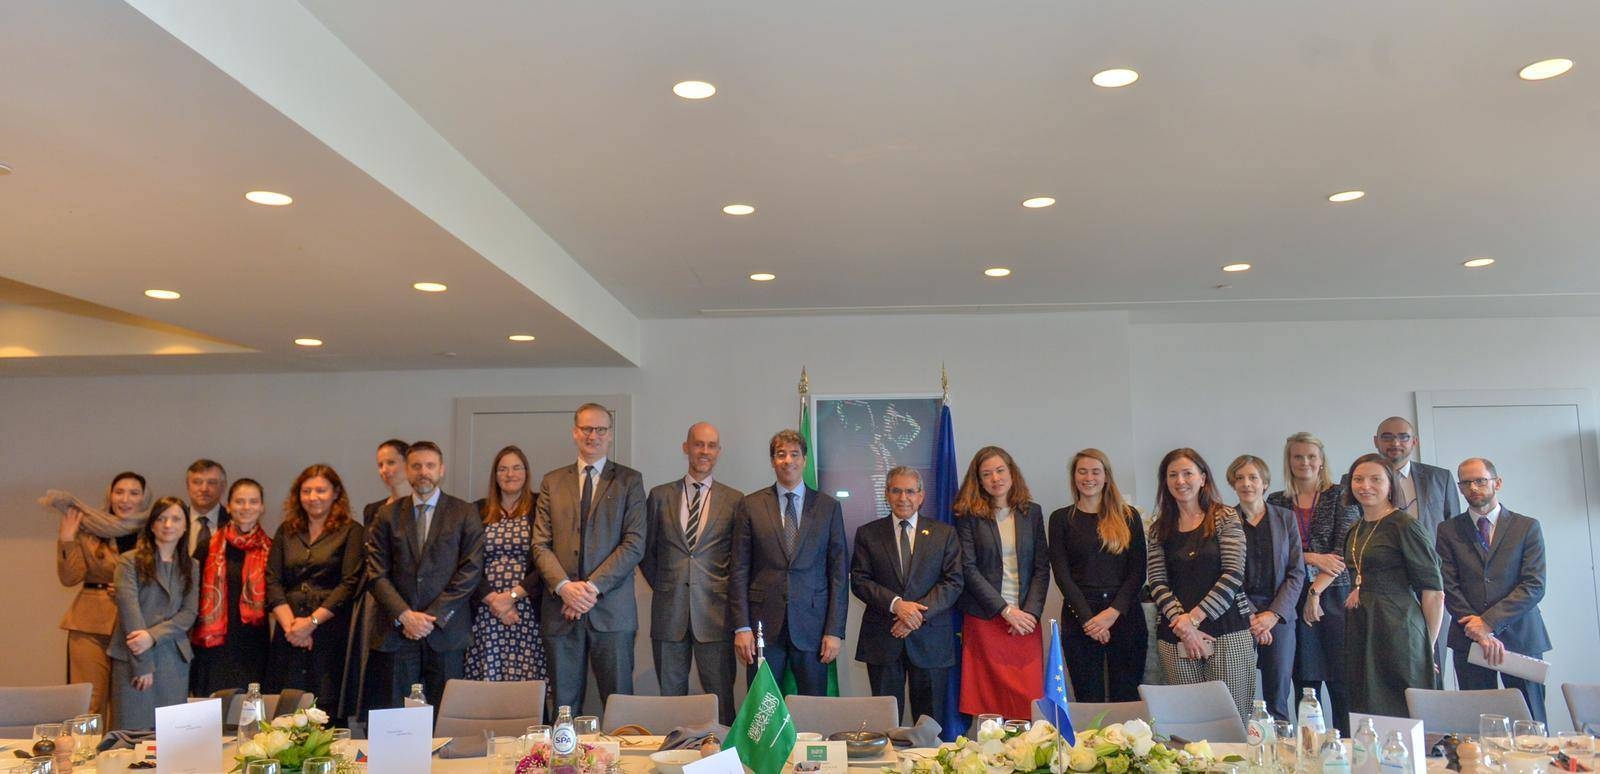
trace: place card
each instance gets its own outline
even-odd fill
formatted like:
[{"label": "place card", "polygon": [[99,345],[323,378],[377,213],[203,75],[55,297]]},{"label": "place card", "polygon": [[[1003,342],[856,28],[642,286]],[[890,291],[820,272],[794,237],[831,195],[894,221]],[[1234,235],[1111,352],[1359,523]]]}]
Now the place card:
[{"label": "place card", "polygon": [[432,766],[431,758],[433,717],[433,707],[422,706],[369,711],[368,743],[369,771],[391,774],[428,774]]},{"label": "place card", "polygon": [[685,765],[683,769],[684,774],[745,774],[745,769],[738,754],[737,749],[730,748]]},{"label": "place card", "polygon": [[222,722],[221,699],[212,699],[155,708],[156,746],[156,767],[158,774],[198,774],[223,771]]},{"label": "place card", "polygon": [[848,769],[848,754],[846,743],[842,741],[802,741],[797,743],[791,755],[790,761],[793,765],[793,771],[798,773],[811,772],[821,772],[825,774],[842,774]]}]

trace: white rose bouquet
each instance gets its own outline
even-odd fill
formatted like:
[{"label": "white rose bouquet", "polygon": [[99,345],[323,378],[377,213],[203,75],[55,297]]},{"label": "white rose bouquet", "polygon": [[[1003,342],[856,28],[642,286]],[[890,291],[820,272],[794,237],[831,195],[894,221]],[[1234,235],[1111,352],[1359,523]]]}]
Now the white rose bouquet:
[{"label": "white rose bouquet", "polygon": [[[1075,744],[1067,745],[1058,737],[1056,729],[1048,722],[1036,721],[1026,730],[1008,730],[1002,725],[989,720],[979,729],[976,740],[963,737],[942,747],[934,757],[915,760],[903,756],[896,767],[885,768],[885,774],[1011,774],[1016,771],[1031,774],[1081,772],[1087,774],[1181,774],[1205,771],[1216,762],[1209,744],[1204,741],[1190,743],[1179,750],[1166,746],[1146,721],[1136,719],[1128,722],[1095,727],[1077,732]],[[1237,756],[1228,756],[1227,761],[1243,760]]]},{"label": "white rose bouquet", "polygon": [[259,732],[251,739],[239,745],[232,771],[242,771],[250,761],[275,758],[284,772],[299,772],[304,761],[309,758],[328,756],[333,742],[333,732],[325,728],[330,718],[324,710],[314,707],[274,718],[270,723],[263,721],[259,724]]}]

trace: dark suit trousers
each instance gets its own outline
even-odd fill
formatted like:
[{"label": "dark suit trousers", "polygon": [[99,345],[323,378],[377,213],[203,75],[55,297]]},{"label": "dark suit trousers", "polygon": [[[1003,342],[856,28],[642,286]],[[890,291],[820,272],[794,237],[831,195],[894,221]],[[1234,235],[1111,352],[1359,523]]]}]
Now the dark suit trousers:
[{"label": "dark suit trousers", "polygon": [[653,655],[661,696],[683,696],[688,694],[688,679],[691,660],[698,666],[699,679],[703,691],[718,696],[719,723],[731,726],[735,715],[732,686],[735,673],[735,657],[731,642],[726,640],[706,643],[695,641],[691,632],[681,641],[652,640]]},{"label": "dark suit trousers", "polygon": [[[1083,632],[1081,626],[1063,605],[1061,620],[1063,655],[1072,685],[1074,702],[1119,702],[1140,700],[1137,687],[1143,682],[1148,650],[1148,630],[1141,605],[1135,604],[1112,625],[1109,643],[1102,645]],[[1084,592],[1094,615],[1110,606],[1114,594],[1109,593]]]},{"label": "dark suit trousers", "polygon": [[909,677],[909,700],[913,723],[924,714],[938,721],[945,717],[949,668],[920,668],[911,664],[908,657],[903,654],[898,661],[884,665],[867,664],[872,696],[892,696],[896,699],[898,717],[904,718],[906,703],[907,683]]},{"label": "dark suit trousers", "polygon": [[1474,690],[1495,689],[1500,687],[1496,682],[1503,682],[1505,687],[1518,689],[1524,696],[1534,720],[1547,723],[1545,704],[1545,685],[1533,682],[1468,663],[1468,657],[1466,651],[1458,652],[1452,649],[1455,670],[1459,688],[1463,690]]},{"label": "dark suit trousers", "polygon": [[635,630],[608,632],[596,631],[586,617],[565,634],[544,636],[548,667],[552,678],[552,693],[555,705],[572,707],[575,715],[580,714],[587,691],[587,675],[592,665],[602,705],[613,693],[634,694],[633,678]]},{"label": "dark suit trousers", "polygon": [[[828,666],[820,661],[819,648],[815,650],[797,648],[789,638],[786,626],[780,635],[767,643],[764,651],[765,657],[775,679],[781,684],[786,669],[793,671],[797,690],[801,695],[822,696],[827,695]],[[757,670],[757,664],[752,664],[747,667],[747,685],[753,681]]]},{"label": "dark suit trousers", "polygon": [[434,650],[425,640],[405,640],[394,653],[374,651],[370,654],[369,665],[373,678],[381,686],[387,685],[388,689],[377,709],[402,707],[405,699],[409,695],[411,685],[421,683],[430,706],[439,707],[445,684],[449,679],[461,679],[464,675],[466,648],[447,651]]},{"label": "dark suit trousers", "polygon": [[[1256,645],[1261,691],[1269,711],[1276,720],[1293,721],[1296,698],[1294,692],[1294,663],[1297,646],[1295,622],[1280,622],[1270,630],[1273,642],[1269,645]],[[1257,610],[1264,610],[1270,605],[1271,599],[1257,599],[1252,596],[1251,600]]]}]

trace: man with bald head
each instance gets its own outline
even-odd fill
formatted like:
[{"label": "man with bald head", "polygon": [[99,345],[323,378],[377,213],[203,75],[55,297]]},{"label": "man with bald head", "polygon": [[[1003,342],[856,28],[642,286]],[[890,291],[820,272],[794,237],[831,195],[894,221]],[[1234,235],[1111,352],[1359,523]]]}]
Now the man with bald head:
[{"label": "man with bald head", "polygon": [[701,688],[718,697],[720,722],[731,726],[736,709],[733,703],[734,656],[726,617],[733,514],[743,494],[712,478],[721,450],[719,432],[708,422],[692,424],[682,448],[687,460],[687,475],[652,488],[646,501],[648,536],[641,571],[654,592],[651,607],[651,631],[653,654],[661,696],[686,696],[691,660],[697,665]]},{"label": "man with bald head", "polygon": [[1412,460],[1419,440],[1411,422],[1398,416],[1385,419],[1379,426],[1373,438],[1375,449],[1388,460],[1399,479],[1401,492],[1397,499],[1403,509],[1417,517],[1429,535],[1435,535],[1439,525],[1462,511],[1452,473],[1444,469]]}]

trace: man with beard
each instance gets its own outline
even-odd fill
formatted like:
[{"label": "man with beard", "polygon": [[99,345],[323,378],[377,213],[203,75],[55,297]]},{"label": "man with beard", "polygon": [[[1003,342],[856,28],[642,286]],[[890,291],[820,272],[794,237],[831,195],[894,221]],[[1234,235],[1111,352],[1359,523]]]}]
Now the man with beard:
[{"label": "man with beard", "polygon": [[[1380,424],[1373,438],[1375,449],[1384,457],[1399,479],[1401,491],[1397,498],[1401,509],[1415,515],[1429,535],[1435,534],[1439,525],[1461,511],[1460,503],[1449,471],[1412,459],[1420,440],[1410,422],[1402,417],[1389,417]],[[1348,479],[1342,482],[1348,490]]]},{"label": "man with beard", "polygon": [[387,686],[387,701],[378,702],[381,707],[400,707],[412,684],[421,683],[429,705],[438,706],[447,680],[463,677],[465,652],[472,642],[469,602],[481,579],[485,531],[477,510],[466,502],[437,489],[446,470],[441,449],[432,441],[417,441],[406,452],[406,468],[412,494],[380,508],[367,532],[367,569],[369,589],[379,609],[379,626],[374,627],[370,641],[374,679]]}]

